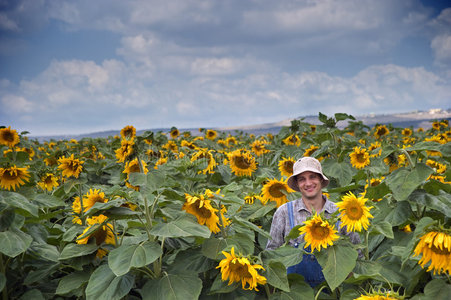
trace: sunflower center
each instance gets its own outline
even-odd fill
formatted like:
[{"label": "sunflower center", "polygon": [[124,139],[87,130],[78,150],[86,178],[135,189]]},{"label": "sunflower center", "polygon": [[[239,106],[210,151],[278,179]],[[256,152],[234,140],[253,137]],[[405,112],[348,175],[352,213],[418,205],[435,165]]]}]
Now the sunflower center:
[{"label": "sunflower center", "polygon": [[429,245],[430,250],[436,254],[439,255],[449,256],[451,253],[446,247],[443,247],[443,249],[441,249],[433,245]]},{"label": "sunflower center", "polygon": [[231,272],[236,274],[239,275],[240,278],[250,278],[253,276],[249,273],[247,265],[244,265],[238,262],[231,262],[230,265]]},{"label": "sunflower center", "polygon": [[95,203],[104,203],[104,201],[105,199],[99,195],[94,195],[96,196],[92,196],[91,198],[94,204]]},{"label": "sunflower center", "polygon": [[357,203],[353,203],[347,207],[346,210],[346,215],[352,220],[358,220],[362,217],[363,213],[362,209]]},{"label": "sunflower center", "polygon": [[285,161],[283,165],[284,169],[289,172],[292,172],[293,168],[293,162],[291,161]]},{"label": "sunflower center", "polygon": [[280,190],[286,190],[284,186],[282,184],[278,183],[273,183],[269,188],[269,194],[274,198],[280,198],[284,196],[283,192]]},{"label": "sunflower center", "polygon": [[323,240],[329,236],[329,228],[324,226],[321,226],[321,223],[316,223],[313,227],[311,231],[312,237],[317,240]]},{"label": "sunflower center", "polygon": [[106,240],[107,236],[107,231],[102,228],[99,228],[98,230],[93,233],[90,237],[90,239],[93,238],[97,239],[96,240],[96,244],[99,245],[100,245]]},{"label": "sunflower center", "polygon": [[363,163],[366,162],[365,156],[364,153],[357,153],[356,155],[356,159],[359,163]]},{"label": "sunflower center", "polygon": [[14,135],[11,133],[13,132],[7,131],[2,134],[2,139],[8,142],[14,142]]},{"label": "sunflower center", "polygon": [[212,214],[210,210],[206,208],[205,209],[205,205],[201,207],[199,207],[200,203],[197,200],[194,206],[195,212],[196,210],[196,215],[200,216],[202,218],[208,219],[210,218]]},{"label": "sunflower center", "polygon": [[249,169],[249,168],[251,165],[249,161],[245,158],[242,156],[238,156],[234,158],[234,162],[237,167],[241,169]]},{"label": "sunflower center", "polygon": [[139,165],[135,164],[129,167],[129,172],[131,173],[135,173],[140,172]]},{"label": "sunflower center", "polygon": [[44,179],[44,183],[47,184],[52,184],[52,176],[48,176]]},{"label": "sunflower center", "polygon": [[17,171],[18,170],[6,170],[3,175],[2,177],[8,181],[12,181],[16,180],[20,176]]}]

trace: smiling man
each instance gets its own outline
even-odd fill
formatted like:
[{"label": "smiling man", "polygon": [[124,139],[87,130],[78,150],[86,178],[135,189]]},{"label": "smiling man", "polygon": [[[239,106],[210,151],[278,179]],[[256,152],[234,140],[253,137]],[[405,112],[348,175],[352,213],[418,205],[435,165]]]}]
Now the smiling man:
[{"label": "smiling man", "polygon": [[[284,244],[284,239],[289,233],[294,226],[303,224],[315,211],[319,214],[323,212],[325,217],[329,218],[338,208],[334,203],[330,201],[322,193],[322,189],[326,187],[329,183],[329,179],[323,174],[321,164],[318,160],[312,157],[304,157],[296,161],[293,167],[293,175],[289,178],[287,183],[292,189],[301,193],[301,198],[287,203],[279,207],[274,214],[270,232],[271,238],[267,244],[267,249],[273,250]],[[324,278],[321,267],[313,254],[304,254],[302,260],[299,264],[288,267],[287,272],[300,274],[304,277],[305,281],[313,287],[324,281]],[[357,233],[347,233],[345,226],[339,230],[341,235],[349,235],[352,243],[359,243],[360,239]],[[297,238],[289,241],[290,245],[297,248],[299,244],[303,241],[303,235]],[[311,251],[309,246],[306,251]]]}]

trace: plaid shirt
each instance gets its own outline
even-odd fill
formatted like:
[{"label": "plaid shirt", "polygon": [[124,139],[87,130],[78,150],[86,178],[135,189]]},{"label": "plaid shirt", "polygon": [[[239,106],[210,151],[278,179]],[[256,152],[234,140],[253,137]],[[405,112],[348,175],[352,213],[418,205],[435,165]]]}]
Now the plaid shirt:
[{"label": "plaid shirt", "polygon": [[[291,230],[288,214],[287,204],[285,203],[276,210],[273,217],[270,232],[272,239],[268,240],[266,248],[270,250],[276,249],[285,243],[284,237],[288,235]],[[313,214],[308,211],[301,198],[293,201],[293,208],[294,226],[302,224]],[[338,210],[338,207],[324,196],[323,197],[326,201],[321,212],[324,212],[325,217],[329,218],[331,214]],[[360,243],[360,238],[358,234],[354,232],[348,233],[345,226],[339,229],[339,233],[342,235],[348,235],[352,243],[356,244]],[[296,239],[288,241],[292,246],[303,241],[303,235]]]}]

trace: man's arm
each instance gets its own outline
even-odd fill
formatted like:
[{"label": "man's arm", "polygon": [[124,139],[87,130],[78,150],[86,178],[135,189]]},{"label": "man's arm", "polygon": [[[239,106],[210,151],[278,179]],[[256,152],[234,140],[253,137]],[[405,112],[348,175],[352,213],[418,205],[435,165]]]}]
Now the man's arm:
[{"label": "man's arm", "polygon": [[287,216],[286,207],[285,210],[282,206],[278,208],[274,214],[270,230],[271,239],[269,239],[267,244],[266,249],[273,250],[281,246],[285,242],[284,237],[285,229],[285,225]]}]

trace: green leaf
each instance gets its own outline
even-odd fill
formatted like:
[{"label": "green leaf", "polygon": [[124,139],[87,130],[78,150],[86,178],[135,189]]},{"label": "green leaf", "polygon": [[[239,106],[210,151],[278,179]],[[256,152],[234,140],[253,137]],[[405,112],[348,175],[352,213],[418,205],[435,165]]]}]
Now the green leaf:
[{"label": "green leaf", "polygon": [[56,246],[48,244],[33,244],[30,248],[31,250],[41,257],[47,260],[55,262],[58,262],[60,255],[60,254]]},{"label": "green leaf", "polygon": [[11,257],[15,257],[20,254],[26,251],[30,246],[32,241],[32,237],[25,233],[17,229],[11,229],[7,231],[0,232],[0,252],[6,255]]},{"label": "green leaf", "polygon": [[136,186],[145,186],[147,182],[147,178],[146,174],[142,173],[134,172],[129,174],[129,181],[131,185]]},{"label": "green leaf", "polygon": [[356,264],[356,260],[358,256],[357,252],[349,242],[339,242],[322,250],[314,254],[317,258],[319,263],[322,267],[324,276],[331,290],[333,290],[339,286],[346,278],[351,272],[354,268]]},{"label": "green leaf", "polygon": [[339,183],[341,186],[345,186],[351,183],[352,179],[352,178],[356,172],[348,162],[337,162],[336,160],[328,159],[323,162],[322,166],[323,168],[323,172],[327,175],[325,176],[331,177],[337,179]]},{"label": "green leaf", "polygon": [[451,217],[451,195],[443,191],[439,191],[438,195],[436,196],[428,193],[423,190],[417,190],[412,193],[409,198],[409,201],[416,202],[428,208],[436,210],[442,213],[447,217]]},{"label": "green leaf", "polygon": [[286,267],[292,266],[297,264],[302,261],[302,256],[303,252],[298,248],[290,246],[283,246],[273,250],[265,250],[260,253],[263,261],[268,263],[272,261],[277,261],[282,263]]},{"label": "green leaf", "polygon": [[257,226],[255,224],[243,219],[238,216],[236,216],[233,218],[235,223],[236,223],[252,230],[261,234],[265,237],[267,238],[271,238],[270,234]]},{"label": "green leaf", "polygon": [[305,300],[314,300],[314,290],[310,286],[310,285],[303,281],[302,276],[297,274],[289,274],[288,277],[290,284],[290,292],[285,291],[281,291],[270,295],[270,300],[296,300],[300,299]]},{"label": "green leaf", "polygon": [[134,277],[129,274],[122,276],[116,276],[106,264],[100,266],[94,271],[90,277],[88,284],[86,288],[86,300],[118,300],[127,295],[133,286],[134,282]]},{"label": "green leaf", "polygon": [[406,200],[411,193],[426,180],[433,171],[430,167],[422,163],[417,163],[414,169],[410,171],[404,168],[397,169],[386,178],[386,182],[393,194],[394,198],[400,201]]},{"label": "green leaf", "polygon": [[12,225],[15,218],[15,213],[13,208],[9,207],[0,212],[0,231],[3,231],[7,229]]},{"label": "green leaf", "polygon": [[334,116],[337,121],[340,121],[348,119],[355,120],[355,118],[351,115],[349,115],[345,113],[335,113],[335,115]]},{"label": "green leaf", "polygon": [[373,222],[371,231],[374,232],[380,233],[382,234],[388,238],[393,239],[394,237],[394,236],[392,228],[392,224],[386,221],[382,221],[380,222],[374,223]]},{"label": "green leaf", "polygon": [[406,201],[402,201],[397,203],[395,207],[389,213],[386,217],[385,220],[391,224],[393,226],[397,226],[406,222],[410,217],[413,213],[410,204]]},{"label": "green leaf", "polygon": [[171,222],[167,223],[160,223],[156,225],[151,229],[150,234],[163,237],[182,237],[197,236],[206,238],[210,237],[211,233],[207,226],[200,225],[189,216],[185,215]]},{"label": "green leaf", "polygon": [[76,185],[79,185],[84,184],[88,182],[87,178],[79,176],[81,177],[77,178],[71,178],[66,180],[63,186],[64,187],[64,191],[66,194],[70,192]]},{"label": "green leaf", "polygon": [[54,208],[56,207],[65,206],[65,203],[59,198],[52,195],[46,194],[38,194],[32,199],[36,202],[37,202],[40,207]]},{"label": "green leaf", "polygon": [[[198,273],[205,272],[215,267],[216,267],[217,263],[207,258],[200,252],[198,248],[195,249],[191,248],[184,251],[180,251],[176,256],[175,261],[168,267],[167,272],[172,274],[176,274],[185,273],[187,269],[188,271]],[[212,265],[215,264],[215,266]]]},{"label": "green leaf", "polygon": [[254,253],[255,243],[254,244],[254,239],[251,239],[248,234],[243,233],[239,232],[231,236],[227,237],[228,244],[231,245],[235,246],[235,252],[240,252],[244,254],[250,254]]},{"label": "green leaf", "polygon": [[424,294],[419,294],[412,298],[412,300],[448,300],[451,294],[451,285],[440,279],[434,279],[429,282],[426,285],[424,289]]},{"label": "green leaf", "polygon": [[4,192],[0,192],[0,198],[2,198],[4,202],[11,206],[27,212],[32,215],[37,217],[38,215],[38,207],[30,202],[27,198],[22,195],[18,193],[12,192],[8,192],[2,191]]},{"label": "green leaf", "polygon": [[78,257],[84,256],[90,254],[94,252],[98,249],[98,247],[95,243],[93,244],[68,244],[62,251],[59,260],[63,260]]},{"label": "green leaf", "polygon": [[228,246],[228,241],[225,239],[216,238],[212,237],[212,238],[207,239],[203,242],[201,251],[204,256],[211,259],[216,260],[217,260],[223,257],[222,251]]},{"label": "green leaf", "polygon": [[108,263],[110,268],[116,276],[124,275],[129,272],[131,268],[139,268],[149,264],[155,261],[162,253],[161,246],[156,242],[147,241],[137,245],[123,245],[111,251],[108,256]]},{"label": "green leaf", "polygon": [[266,270],[264,274],[264,275],[267,279],[267,283],[270,284],[275,287],[287,292],[290,292],[290,288],[288,283],[287,274],[287,270],[285,266],[285,265],[280,262],[272,262],[267,265],[264,266]]},{"label": "green leaf", "polygon": [[202,282],[195,273],[191,274],[167,274],[160,279],[148,281],[141,290],[141,295],[143,300],[151,300],[155,299],[164,300],[198,300],[202,287]]},{"label": "green leaf", "polygon": [[89,273],[83,271],[79,271],[77,272],[73,272],[66,276],[61,278],[58,284],[58,286],[55,293],[59,295],[63,295],[71,292],[81,287],[84,283],[88,282],[90,275]]},{"label": "green leaf", "polygon": [[19,299],[20,300],[27,300],[31,299],[36,300],[45,300],[45,297],[43,296],[41,291],[37,289],[31,289],[24,293]]}]

